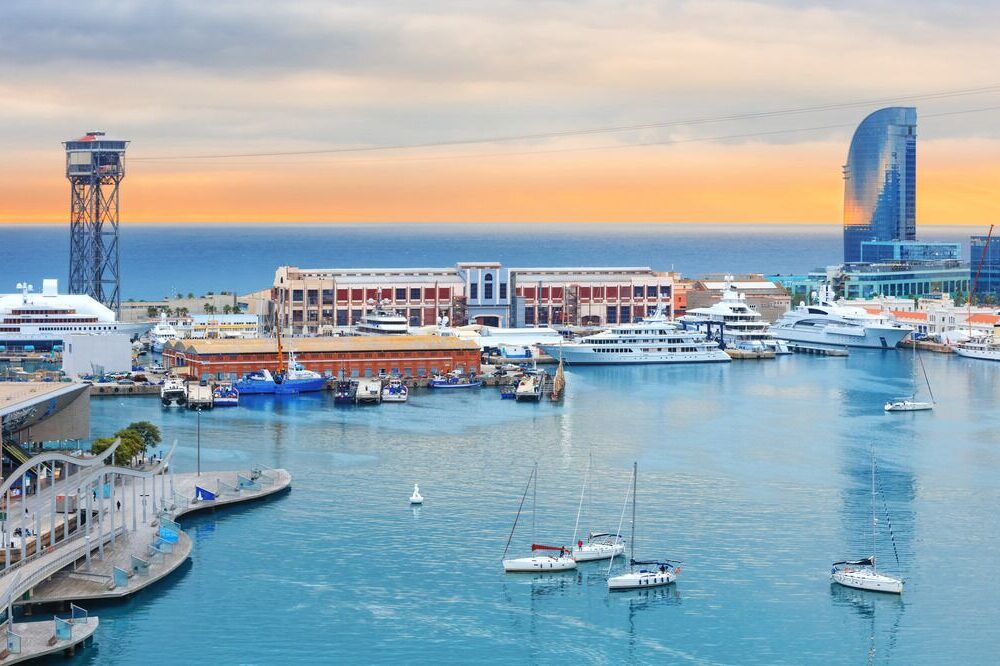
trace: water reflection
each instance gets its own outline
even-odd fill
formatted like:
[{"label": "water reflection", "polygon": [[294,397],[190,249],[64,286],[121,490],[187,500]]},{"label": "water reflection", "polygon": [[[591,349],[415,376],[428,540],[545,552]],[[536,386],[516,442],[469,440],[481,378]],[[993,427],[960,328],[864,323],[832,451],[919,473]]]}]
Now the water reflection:
[{"label": "water reflection", "polygon": [[[847,608],[866,624],[867,638],[866,663],[873,664],[878,661],[888,662],[895,647],[899,629],[905,608],[902,595],[893,595],[854,589],[831,583],[831,598],[835,607]],[[884,633],[884,639],[879,635]]]}]

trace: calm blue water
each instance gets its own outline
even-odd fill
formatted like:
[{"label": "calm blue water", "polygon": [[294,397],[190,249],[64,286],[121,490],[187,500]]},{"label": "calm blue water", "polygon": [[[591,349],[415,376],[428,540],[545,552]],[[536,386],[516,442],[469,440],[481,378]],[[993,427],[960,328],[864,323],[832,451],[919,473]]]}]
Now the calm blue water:
[{"label": "calm blue water", "polygon": [[[994,574],[1000,555],[1000,441],[997,366],[930,354],[923,356],[940,404],[933,413],[886,415],[883,400],[909,392],[909,353],[853,351],[849,358],[796,357],[708,366],[571,369],[565,405],[502,402],[493,390],[459,394],[416,392],[408,404],[365,408],[336,408],[325,394],[278,400],[261,396],[234,410],[216,410],[202,417],[202,469],[232,469],[258,462],[291,470],[295,489],[280,499],[186,522],[195,541],[191,566],[125,604],[96,607],[102,622],[95,646],[75,663],[329,663],[400,662],[804,664],[884,664],[993,663],[1000,644],[1000,578]],[[684,559],[679,584],[666,589],[608,595],[602,563],[585,564],[572,574],[504,576],[499,561],[531,464],[539,461],[537,539],[570,544],[582,476],[591,452],[596,461],[589,518],[580,529],[616,529],[631,462],[639,460],[638,556]],[[884,567],[908,579],[903,599],[830,587],[829,562],[869,554],[869,445],[875,442],[900,565],[884,532],[877,547]],[[93,435],[104,435],[137,418],[152,420],[180,442],[176,468],[191,471],[195,462],[195,414],[161,409],[156,399],[93,399]],[[515,553],[524,553],[531,539],[530,518],[514,536]],[[416,480],[427,500],[422,509],[412,510],[406,502]]]},{"label": "calm blue water", "polygon": [[[690,276],[713,272],[796,273],[842,261],[842,235],[838,225],[647,225],[627,224],[589,225],[377,224],[259,225],[123,225],[120,230],[122,299],[153,299],[181,292],[233,291],[243,293],[272,286],[278,265],[309,267],[395,267],[450,266],[459,261],[497,260],[513,266],[650,266],[658,270],[676,270]],[[39,287],[43,277],[58,277],[65,287],[68,274],[68,225],[34,225],[0,227],[0,292],[12,292],[17,281],[28,281]],[[968,242],[969,233],[981,233],[982,229],[961,227],[920,227],[921,239]]]}]

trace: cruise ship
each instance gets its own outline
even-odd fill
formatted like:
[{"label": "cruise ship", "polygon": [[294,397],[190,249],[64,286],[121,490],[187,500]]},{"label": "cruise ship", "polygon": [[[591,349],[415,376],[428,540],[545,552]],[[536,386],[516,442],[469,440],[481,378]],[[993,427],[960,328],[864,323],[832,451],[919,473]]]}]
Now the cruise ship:
[{"label": "cruise ship", "polygon": [[705,333],[709,338],[722,341],[724,346],[753,351],[772,351],[778,354],[791,353],[785,341],[774,337],[769,331],[769,324],[763,320],[762,315],[747,305],[744,295],[739,293],[732,281],[732,276],[727,276],[721,300],[709,307],[691,309],[678,320],[684,327],[693,327]]},{"label": "cruise ship", "polygon": [[369,299],[368,304],[370,309],[353,329],[356,335],[406,335],[410,332],[406,317],[394,310],[389,309],[389,301],[385,298],[377,304],[374,299]]},{"label": "cruise ship", "polygon": [[156,325],[149,333],[149,337],[151,349],[155,352],[161,352],[166,344],[171,341],[179,338],[178,330],[167,321],[165,313],[161,313],[160,321]]},{"label": "cruise ship", "polygon": [[816,305],[801,304],[788,312],[769,328],[775,337],[788,341],[814,344],[887,349],[894,348],[913,331],[912,327],[898,323],[886,316],[872,314],[860,307],[840,305],[833,302],[827,289]]},{"label": "cruise ship", "polygon": [[575,342],[542,345],[546,354],[570,364],[645,364],[668,363],[730,362],[730,358],[716,342],[708,340],[705,334],[699,331],[684,330],[666,317],[665,307],[662,303],[653,314],[636,323],[618,325],[594,335],[584,337]]},{"label": "cruise ship", "polygon": [[149,329],[151,324],[124,324],[116,321],[115,313],[88,295],[62,295],[58,293],[58,281],[54,279],[44,279],[41,293],[35,293],[32,286],[26,283],[17,283],[18,293],[0,295],[0,345],[25,348],[48,349],[62,344],[65,335],[82,333],[103,334],[122,333],[135,339]]}]

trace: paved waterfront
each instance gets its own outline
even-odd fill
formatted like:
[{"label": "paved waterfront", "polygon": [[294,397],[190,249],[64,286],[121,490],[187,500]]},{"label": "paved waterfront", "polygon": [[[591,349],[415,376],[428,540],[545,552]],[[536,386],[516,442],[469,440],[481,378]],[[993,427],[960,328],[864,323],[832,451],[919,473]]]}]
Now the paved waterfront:
[{"label": "paved waterfront", "polygon": [[[103,608],[95,650],[85,650],[83,663],[135,663],[152,651],[174,664],[199,660],[314,663],[318,654],[336,661],[470,661],[487,655],[498,661],[688,661],[714,663],[866,663],[873,648],[875,663],[984,663],[1000,644],[996,604],[1000,583],[990,575],[1000,548],[998,395],[997,367],[933,353],[923,357],[939,403],[933,414],[884,414],[883,400],[908,392],[912,366],[908,354],[860,350],[843,359],[798,355],[764,362],[688,367],[569,368],[565,403],[513,404],[489,389],[460,395],[422,392],[406,404],[369,408],[335,407],[329,395],[250,399],[239,408],[202,414],[202,470],[247,468],[255,463],[288,469],[295,477],[295,492],[249,510],[196,516],[183,520],[194,543],[191,569],[137,596],[128,606]],[[600,563],[558,576],[505,578],[498,562],[532,462],[539,460],[537,539],[570,542],[582,475],[592,450],[595,464],[587,529],[616,528],[631,460],[639,460],[639,554],[684,559],[677,586],[645,593],[608,596]],[[839,558],[869,554],[868,446],[873,440],[879,449],[881,476],[902,564],[897,568],[887,534],[878,543],[881,563],[908,579],[903,600],[830,587],[829,564]],[[95,435],[145,417],[182,439],[173,464],[177,470],[194,470],[195,414],[160,409],[156,398],[137,398],[120,403],[92,400]],[[521,553],[531,541],[529,512],[511,546]],[[414,511],[406,501],[418,481],[426,504]]]}]

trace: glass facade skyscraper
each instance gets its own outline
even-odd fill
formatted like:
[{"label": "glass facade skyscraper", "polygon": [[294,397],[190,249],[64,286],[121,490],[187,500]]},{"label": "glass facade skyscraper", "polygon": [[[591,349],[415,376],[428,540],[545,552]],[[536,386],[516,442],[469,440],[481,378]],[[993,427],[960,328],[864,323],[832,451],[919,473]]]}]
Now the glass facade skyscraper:
[{"label": "glass facade skyscraper", "polygon": [[973,276],[979,268],[981,261],[981,268],[976,286],[976,294],[981,297],[991,294],[995,298],[1000,298],[1000,239],[994,236],[990,240],[987,247],[987,236],[971,236],[970,241],[970,269]]},{"label": "glass facade skyscraper", "polygon": [[862,261],[861,242],[869,241],[915,240],[916,111],[915,107],[889,107],[874,112],[865,118],[855,131],[844,168],[845,189],[844,204],[844,262],[849,263]]}]

